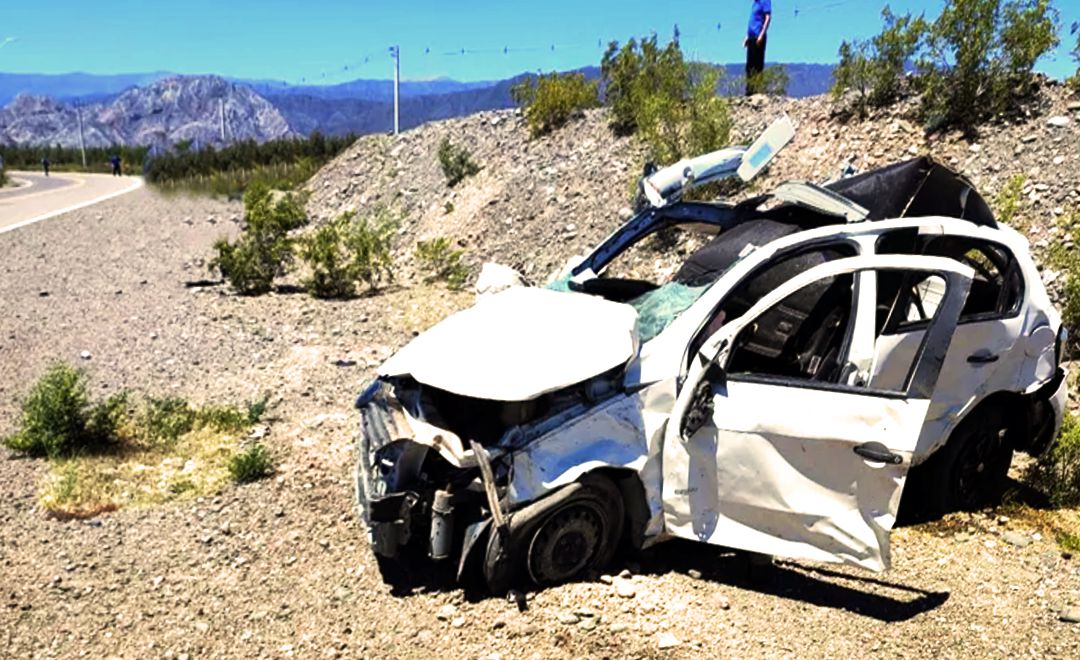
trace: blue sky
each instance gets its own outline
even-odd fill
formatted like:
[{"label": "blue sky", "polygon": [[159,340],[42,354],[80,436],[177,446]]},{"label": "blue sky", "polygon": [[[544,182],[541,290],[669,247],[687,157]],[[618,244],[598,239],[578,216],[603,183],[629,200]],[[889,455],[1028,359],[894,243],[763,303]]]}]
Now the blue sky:
[{"label": "blue sky", "polygon": [[[234,77],[278,79],[313,84],[341,82],[355,78],[388,78],[392,69],[386,47],[395,43],[401,46],[403,78],[426,79],[445,76],[463,80],[499,79],[525,71],[567,69],[598,63],[606,42],[656,32],[665,39],[677,23],[683,34],[683,48],[695,58],[715,62],[739,62],[744,56],[741,44],[751,0],[686,3],[627,0],[533,0],[529,2],[421,0],[404,1],[286,0],[103,0],[51,0],[44,2],[5,0],[0,7],[0,41],[15,38],[0,48],[0,71],[29,73],[170,71],[182,73],[216,73]],[[773,0],[775,26],[770,30],[769,61],[833,62],[841,39],[868,36],[879,31],[881,3],[864,0]],[[1059,77],[1075,70],[1064,46],[1037,67]],[[941,0],[893,0],[893,11],[939,12]],[[1076,41],[1067,36],[1067,27],[1080,19],[1080,1],[1056,0],[1070,47]]]}]

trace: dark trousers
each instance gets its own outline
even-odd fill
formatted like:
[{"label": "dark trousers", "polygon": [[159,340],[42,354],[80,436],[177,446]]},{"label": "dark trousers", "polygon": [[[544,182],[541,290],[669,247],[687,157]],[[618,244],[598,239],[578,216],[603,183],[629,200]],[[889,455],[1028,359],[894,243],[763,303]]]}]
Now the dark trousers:
[{"label": "dark trousers", "polygon": [[746,49],[747,50],[746,71],[746,96],[762,92],[761,87],[760,76],[764,70],[765,54],[767,43],[767,36],[761,40],[760,46],[755,39],[750,39]]}]

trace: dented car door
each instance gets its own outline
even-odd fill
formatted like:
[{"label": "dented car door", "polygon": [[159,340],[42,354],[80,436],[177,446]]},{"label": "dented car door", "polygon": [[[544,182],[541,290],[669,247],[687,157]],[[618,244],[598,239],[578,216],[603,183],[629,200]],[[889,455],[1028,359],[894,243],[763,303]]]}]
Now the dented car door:
[{"label": "dented car door", "polygon": [[[790,280],[710,337],[696,356],[681,388],[663,441],[663,501],[665,528],[674,536],[783,557],[847,563],[881,571],[889,566],[889,533],[895,520],[902,487],[974,271],[966,266],[940,257],[872,256],[841,259],[814,268]],[[858,306],[856,274],[883,271],[927,271],[944,281],[944,294],[900,389],[889,391],[851,385],[845,377],[847,356],[872,336],[856,331],[858,315],[876,313],[872,306]],[[803,329],[794,328],[780,350],[754,345],[762,321],[777,317],[765,314],[810,286],[822,291],[819,308],[808,312]],[[837,328],[822,340],[820,327]]]}]

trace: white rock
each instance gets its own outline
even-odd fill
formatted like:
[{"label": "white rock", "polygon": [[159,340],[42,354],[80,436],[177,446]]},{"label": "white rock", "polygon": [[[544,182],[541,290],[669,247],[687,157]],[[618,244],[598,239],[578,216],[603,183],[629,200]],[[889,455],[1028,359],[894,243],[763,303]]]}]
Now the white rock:
[{"label": "white rock", "polygon": [[682,642],[670,632],[664,632],[657,635],[658,649],[663,650],[678,647]]},{"label": "white rock", "polygon": [[1047,119],[1047,125],[1051,127],[1062,128],[1066,127],[1071,121],[1069,117],[1065,116],[1055,116]]},{"label": "white rock", "polygon": [[436,618],[441,621],[446,621],[452,619],[456,613],[457,609],[453,604],[446,604],[439,608],[436,614]]},{"label": "white rock", "polygon": [[80,358],[84,360],[89,360],[93,357],[92,356],[91,352],[87,350],[83,350],[80,354]]},{"label": "white rock", "polygon": [[492,262],[488,262],[483,264],[475,286],[475,291],[477,298],[488,296],[516,286],[526,286],[526,280],[519,272],[514,269],[504,265]]}]

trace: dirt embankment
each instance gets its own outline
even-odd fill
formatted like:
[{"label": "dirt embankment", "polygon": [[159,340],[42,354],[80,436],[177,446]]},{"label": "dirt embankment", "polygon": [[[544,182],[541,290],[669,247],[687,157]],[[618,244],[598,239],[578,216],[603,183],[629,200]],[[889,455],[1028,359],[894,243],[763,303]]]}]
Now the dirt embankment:
[{"label": "dirt embankment", "polygon": [[[273,419],[267,441],[279,465],[275,478],[208,497],[68,523],[47,519],[35,501],[44,462],[4,455],[0,470],[0,657],[20,657],[525,657],[906,655],[921,657],[1080,656],[1080,629],[1059,620],[1061,610],[1080,605],[1080,570],[1036,520],[993,513],[957,516],[931,526],[899,530],[894,536],[894,571],[880,576],[804,563],[782,563],[761,582],[751,582],[740,558],[704,547],[665,546],[621,565],[628,577],[570,585],[528,595],[525,610],[501,599],[475,598],[455,587],[392,594],[382,583],[351,507],[352,398],[382,359],[435,319],[470,302],[468,296],[414,283],[406,264],[398,285],[380,295],[329,304],[293,292],[239,299],[219,287],[185,287],[185,282],[206,278],[204,262],[214,237],[237,231],[238,206],[212,201],[162,197],[145,190],[0,236],[3,274],[0,283],[0,434],[16,426],[16,398],[52,358],[86,366],[99,393],[124,388],[183,395],[197,402],[246,400],[271,392]],[[642,157],[638,147],[607,132],[603,112],[595,112],[547,140],[528,141],[521,120],[512,113],[492,113],[426,126],[397,138],[366,138],[313,179],[311,209],[317,218],[390,201],[407,211],[397,250],[404,265],[416,240],[447,234],[463,241],[471,264],[499,260],[541,277],[618,226]],[[737,130],[749,136],[785,109],[801,129],[762,187],[782,177],[820,179],[835,175],[850,157],[859,169],[928,151],[974,178],[991,198],[1013,173],[1029,177],[1021,212],[1037,242],[1054,240],[1052,218],[1080,201],[1079,120],[1058,89],[1045,108],[1021,123],[988,128],[978,148],[954,135],[925,139],[916,125],[891,115],[852,125],[833,122],[823,101],[737,101]],[[443,134],[470,148],[484,171],[452,190],[446,189],[434,155]],[[1073,117],[1062,129],[1046,122],[1059,115]]]}]

